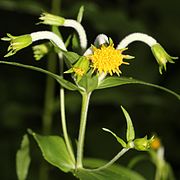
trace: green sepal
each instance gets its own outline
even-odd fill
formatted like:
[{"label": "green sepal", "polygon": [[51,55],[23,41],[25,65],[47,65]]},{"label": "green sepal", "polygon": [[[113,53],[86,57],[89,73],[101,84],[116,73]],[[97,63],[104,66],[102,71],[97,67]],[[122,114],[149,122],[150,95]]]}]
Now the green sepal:
[{"label": "green sepal", "polygon": [[19,150],[17,151],[16,158],[16,171],[18,179],[19,180],[25,180],[27,178],[28,172],[29,167],[31,159],[30,160],[29,147],[29,140],[27,135],[26,133],[23,137],[21,144],[21,146]]},{"label": "green sepal", "polygon": [[115,133],[110,130],[106,128],[101,128],[105,131],[111,133],[122,146],[122,147],[126,148],[127,144],[126,143],[122,138],[118,137]]},{"label": "green sepal", "polygon": [[126,137],[127,142],[129,142],[135,139],[135,133],[132,121],[129,114],[128,113],[121,105],[121,108],[123,112],[126,119],[127,124]]},{"label": "green sepal", "polygon": [[138,138],[134,140],[134,148],[139,151],[145,151],[149,150],[151,146],[151,142],[154,140],[154,136],[153,136],[149,139],[148,140],[146,135],[144,138]]},{"label": "green sepal", "polygon": [[174,61],[172,61],[178,59],[178,57],[173,57],[168,54],[162,46],[158,43],[154,44],[152,47],[151,45],[151,50],[156,60],[159,65],[159,71],[161,75],[162,73],[163,67],[166,72],[166,63],[174,63]]},{"label": "green sepal", "polygon": [[45,160],[54,166],[57,167],[64,172],[69,172],[74,170],[75,168],[75,163],[68,152],[65,144],[64,139],[59,136],[44,136],[37,134],[31,130],[28,130],[31,135],[33,136],[37,143],[40,149]]},{"label": "green sepal", "polygon": [[32,36],[31,38],[30,34],[27,34],[19,36],[12,36],[11,34],[7,33],[7,37],[6,37],[1,38],[1,40],[6,41],[10,41],[10,44],[7,51],[9,52],[3,57],[8,57],[13,55],[18,51],[32,44]]},{"label": "green sepal", "polygon": [[55,26],[60,26],[64,24],[65,20],[65,18],[55,15],[45,12],[44,13],[43,12],[39,18],[39,20],[42,20],[38,23],[36,24],[43,24]]}]

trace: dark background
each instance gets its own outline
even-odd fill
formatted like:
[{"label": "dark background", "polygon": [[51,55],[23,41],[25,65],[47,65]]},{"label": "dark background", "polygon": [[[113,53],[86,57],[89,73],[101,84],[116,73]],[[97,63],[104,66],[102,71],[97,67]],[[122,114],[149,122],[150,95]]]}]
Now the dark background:
[{"label": "dark background", "polygon": [[[136,136],[141,137],[147,134],[157,133],[161,139],[165,149],[166,160],[171,164],[177,179],[180,179],[180,144],[179,140],[180,122],[179,114],[180,106],[179,102],[176,98],[169,94],[153,88],[140,85],[128,85],[94,92],[90,105],[86,138],[85,151],[85,156],[107,159],[111,159],[115,153],[119,151],[119,146],[111,136],[101,130],[102,127],[106,127],[112,130],[122,137],[125,135],[125,121],[119,105],[123,105],[127,109],[131,116],[136,130]],[[92,44],[96,36],[100,33],[104,33],[112,38],[115,44],[128,34],[134,32],[144,32],[156,38],[165,48],[172,55],[179,56],[180,52],[180,24],[179,20],[180,14],[180,0],[174,0],[168,1],[160,0],[153,0],[149,1],[137,0],[123,0],[109,1],[99,0],[81,1],[65,0],[61,2],[61,15],[68,18],[76,18],[80,5],[85,5],[85,11],[82,23],[87,33],[89,44]],[[12,180],[16,179],[15,168],[15,155],[21,141],[22,136],[29,128],[41,133],[41,122],[43,109],[44,99],[45,82],[46,76],[42,74],[28,70],[0,64],[0,179],[5,180]],[[40,30],[47,30],[48,26],[36,25],[39,15],[43,10],[50,11],[51,7],[51,1],[45,0],[0,0],[0,37],[4,37],[7,32],[15,35],[19,35],[29,33]],[[180,93],[180,64],[178,59],[175,64],[167,64],[167,72],[160,75],[158,70],[158,66],[148,46],[142,43],[136,42],[129,46],[127,53],[136,57],[136,58],[130,61],[130,66],[122,67],[123,76],[131,77],[160,85]],[[76,93],[67,91],[66,105],[67,109],[68,127],[72,138],[76,138],[78,132],[80,104],[80,96]],[[15,55],[4,60],[19,62],[26,64],[30,64],[46,68],[46,57],[37,63],[33,58],[31,48],[26,48]],[[31,148],[32,162],[30,168],[28,179],[38,179],[38,169],[42,158],[35,142],[31,138]],[[52,134],[62,134],[58,107],[54,113]],[[56,169],[51,167],[50,170],[50,179],[74,179],[71,175],[65,175]],[[132,151],[124,156],[118,163],[127,165],[131,157],[139,153]],[[1,41],[0,59],[3,60],[8,44]],[[143,170],[146,175],[151,173],[151,168],[148,164]],[[73,30],[67,29],[64,35],[65,37]],[[146,179],[152,179],[150,175]]]}]

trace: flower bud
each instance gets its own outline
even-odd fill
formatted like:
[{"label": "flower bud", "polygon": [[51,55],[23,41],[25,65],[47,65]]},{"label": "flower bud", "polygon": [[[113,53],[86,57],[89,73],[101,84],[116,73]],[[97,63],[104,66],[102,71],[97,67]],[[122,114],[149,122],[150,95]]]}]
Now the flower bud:
[{"label": "flower bud", "polygon": [[43,43],[45,44],[36,45],[32,47],[34,55],[35,60],[37,60],[37,61],[44,57],[49,51],[49,46],[51,46],[47,43]]},{"label": "flower bud", "polygon": [[79,82],[82,78],[82,76],[86,74],[89,69],[89,65],[90,63],[87,57],[83,56],[82,57],[81,56],[77,62],[76,62],[72,68],[65,72],[66,73],[70,73],[74,72],[77,78],[77,82]]},{"label": "flower bud", "polygon": [[173,57],[169,55],[159,43],[157,43],[153,45],[152,44],[151,49],[153,54],[157,61],[159,65],[159,71],[161,75],[162,73],[162,71],[163,67],[165,71],[166,69],[166,64],[167,62],[172,63],[174,63],[173,59],[178,59],[178,57]]},{"label": "flower bud", "polygon": [[60,26],[64,24],[65,20],[63,17],[58,16],[48,13],[42,13],[39,19],[42,21],[40,23],[48,25]]},{"label": "flower bud", "polygon": [[152,146],[150,146],[154,138],[153,136],[152,138],[148,140],[146,135],[144,138],[139,138],[134,140],[134,148],[137,150],[142,151],[146,151]]},{"label": "flower bud", "polygon": [[8,48],[8,52],[9,50],[8,54],[7,54],[3,57],[7,57],[13,55],[18,51],[32,44],[32,40],[31,36],[27,34],[28,35],[14,36],[10,35],[12,34],[7,34],[8,37],[1,38],[1,40],[8,41],[10,41],[10,46]]}]

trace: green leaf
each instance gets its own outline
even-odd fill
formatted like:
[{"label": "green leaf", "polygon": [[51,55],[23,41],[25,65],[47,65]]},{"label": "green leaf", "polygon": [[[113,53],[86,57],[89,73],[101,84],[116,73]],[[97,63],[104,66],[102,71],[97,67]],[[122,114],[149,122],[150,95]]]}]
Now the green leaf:
[{"label": "green leaf", "polygon": [[[139,174],[134,171],[128,169],[119,165],[113,165],[108,168],[103,170],[97,171],[88,171],[84,169],[79,169],[76,173],[75,175],[81,179],[79,180],[144,180],[146,179]],[[85,163],[86,167],[93,168],[99,167],[107,163],[106,161],[95,159],[86,159],[84,162],[84,165]]]},{"label": "green leaf", "polygon": [[102,128],[103,130],[112,134],[123,147],[126,147],[126,144],[123,139],[122,139],[115,134],[115,133],[110,130],[106,128]]},{"label": "green leaf", "polygon": [[58,136],[43,136],[30,131],[30,135],[31,133],[40,148],[43,155],[44,159],[54,166],[58,167],[58,168],[64,172],[68,172],[73,170],[74,168],[75,170],[75,164],[71,158],[68,152],[65,144],[63,138],[62,138]]},{"label": "green leaf", "polygon": [[90,72],[86,74],[85,74],[79,82],[78,85],[85,88],[86,90],[86,92],[92,92],[95,88],[96,90],[96,88],[98,84],[98,77],[96,76],[91,76],[91,72]]},{"label": "green leaf", "polygon": [[135,133],[134,129],[133,124],[129,115],[127,111],[121,106],[121,108],[123,112],[126,119],[127,124],[127,128],[126,135],[127,142],[129,142],[135,139]]},{"label": "green leaf", "polygon": [[164,87],[157,85],[141,81],[133,79],[134,78],[118,77],[110,77],[106,78],[101,82],[97,88],[98,89],[102,89],[107,88],[114,87],[127,84],[140,84],[154,87],[160,89],[169,93],[175,96],[180,100],[180,95]]},{"label": "green leaf", "polygon": [[38,67],[27,65],[22,64],[13,62],[0,61],[0,63],[5,64],[16,66],[25,68],[33,70],[44,73],[57,80],[58,83],[65,88],[69,90],[75,91],[73,90],[79,90],[79,88],[77,86],[70,82],[64,79],[60,76],[51,72]]},{"label": "green leaf", "polygon": [[16,171],[18,179],[19,180],[25,180],[27,176],[30,163],[29,146],[29,140],[27,135],[25,134],[23,137],[21,144],[21,146],[20,148],[17,152],[16,157]]},{"label": "green leaf", "polygon": [[81,56],[74,52],[68,51],[62,51],[63,54],[66,58],[68,62],[68,63],[73,64],[78,60]]},{"label": "green leaf", "polygon": [[78,16],[77,15],[77,20],[80,24],[81,22],[83,17],[84,11],[84,6],[82,5],[79,9]]}]

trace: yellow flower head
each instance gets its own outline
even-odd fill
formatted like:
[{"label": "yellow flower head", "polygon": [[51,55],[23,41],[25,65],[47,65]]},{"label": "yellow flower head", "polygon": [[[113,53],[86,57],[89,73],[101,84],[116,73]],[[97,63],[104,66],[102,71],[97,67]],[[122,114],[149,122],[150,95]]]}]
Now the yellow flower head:
[{"label": "yellow flower head", "polygon": [[153,141],[152,141],[150,146],[151,146],[152,149],[156,150],[160,148],[161,146],[161,142],[159,138],[157,137],[155,137]]},{"label": "yellow flower head", "polygon": [[107,73],[108,73],[111,75],[113,75],[113,73],[116,73],[118,76],[121,72],[119,66],[122,64],[126,64],[128,65],[130,63],[122,61],[124,60],[122,59],[131,57],[127,55],[123,55],[122,52],[127,49],[115,49],[113,43],[110,43],[110,45],[106,46],[104,44],[99,48],[94,47],[96,46],[92,46],[93,52],[93,54],[88,56],[90,60],[92,63],[92,67],[96,70],[101,74],[102,72]]}]

